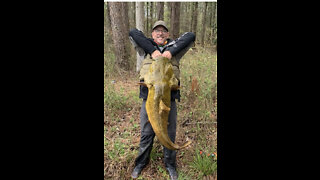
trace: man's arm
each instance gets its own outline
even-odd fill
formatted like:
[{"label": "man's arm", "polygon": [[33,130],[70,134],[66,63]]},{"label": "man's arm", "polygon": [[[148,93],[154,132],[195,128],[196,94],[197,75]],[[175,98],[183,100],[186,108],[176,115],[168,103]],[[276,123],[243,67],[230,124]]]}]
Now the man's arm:
[{"label": "man's arm", "polygon": [[186,32],[180,37],[173,41],[168,44],[168,48],[172,56],[175,56],[183,50],[189,47],[195,40],[195,34],[191,32]]},{"label": "man's arm", "polygon": [[151,54],[156,50],[157,50],[149,39],[146,37],[145,36],[140,30],[136,29],[131,29],[129,33],[129,37],[130,35],[132,38],[138,46],[140,46],[147,54]]}]

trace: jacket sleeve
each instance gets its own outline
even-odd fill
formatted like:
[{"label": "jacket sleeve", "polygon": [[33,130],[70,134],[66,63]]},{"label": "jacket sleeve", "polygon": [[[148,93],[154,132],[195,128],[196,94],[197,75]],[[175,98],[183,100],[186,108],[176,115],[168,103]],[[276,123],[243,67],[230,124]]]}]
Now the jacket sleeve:
[{"label": "jacket sleeve", "polygon": [[147,54],[152,54],[156,49],[149,38],[145,37],[145,36],[142,31],[141,31],[137,29],[131,29],[129,33],[129,36],[135,41],[137,45],[141,47]]},{"label": "jacket sleeve", "polygon": [[173,56],[177,55],[178,53],[184,49],[185,49],[191,45],[195,40],[195,34],[191,32],[187,32],[175,40],[170,43],[169,42],[168,48],[170,52],[172,55]]}]

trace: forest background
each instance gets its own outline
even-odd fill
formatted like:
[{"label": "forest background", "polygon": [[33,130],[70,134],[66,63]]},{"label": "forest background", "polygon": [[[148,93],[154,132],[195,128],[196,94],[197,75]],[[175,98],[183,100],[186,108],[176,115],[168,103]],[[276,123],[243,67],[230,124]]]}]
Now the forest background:
[{"label": "forest background", "polygon": [[[217,2],[104,2],[104,179],[130,179],[130,175],[134,165],[134,160],[138,153],[140,136],[139,115],[142,101],[139,97],[138,74],[136,70],[137,60],[136,52],[130,42],[128,35],[130,29],[135,28],[142,30],[147,37],[151,37],[152,26],[156,20],[164,20],[169,25],[170,38],[175,39],[185,32],[192,32],[196,34],[196,43],[185,55],[180,62],[181,78],[181,102],[177,103],[178,110],[176,143],[180,144],[188,138],[194,142],[189,147],[177,152],[177,162],[179,179],[217,179],[217,173],[217,46]],[[169,177],[162,161],[162,148],[155,137],[153,149],[151,153],[151,160],[138,179],[168,179]]]}]

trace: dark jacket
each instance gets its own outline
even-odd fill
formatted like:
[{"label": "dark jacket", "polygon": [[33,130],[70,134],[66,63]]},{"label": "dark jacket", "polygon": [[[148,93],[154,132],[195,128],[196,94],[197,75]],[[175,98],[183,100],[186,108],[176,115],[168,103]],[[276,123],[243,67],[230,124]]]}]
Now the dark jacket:
[{"label": "dark jacket", "polygon": [[[186,52],[190,46],[195,40],[195,34],[191,32],[187,32],[185,33],[175,40],[170,39],[167,39],[167,43],[164,47],[160,47],[156,44],[152,38],[147,38],[142,32],[137,29],[133,29],[129,32],[129,36],[134,40],[136,44],[142,48],[145,52],[146,54],[150,54],[151,55],[155,50],[159,50],[162,54],[165,51],[170,51],[170,52],[173,57],[175,56],[179,56],[178,61],[180,60],[180,59]],[[148,92],[148,88],[143,86],[140,86],[140,93],[139,97],[144,99],[145,101],[147,98]],[[180,92],[181,91],[177,90],[175,91],[171,91],[171,100],[178,99],[179,103],[180,101]],[[185,53],[181,51],[186,50]],[[179,84],[180,86],[180,82],[179,80]]]},{"label": "dark jacket", "polygon": [[185,33],[180,37],[173,41],[171,38],[167,39],[168,43],[165,45],[163,50],[161,51],[159,46],[154,42],[152,38],[148,38],[140,31],[136,29],[132,29],[129,33],[129,34],[133,39],[146,53],[151,55],[155,50],[159,50],[161,53],[167,50],[169,50],[172,56],[173,56],[177,55],[180,51],[187,47],[192,43],[195,41],[195,37],[194,33],[190,32]]}]

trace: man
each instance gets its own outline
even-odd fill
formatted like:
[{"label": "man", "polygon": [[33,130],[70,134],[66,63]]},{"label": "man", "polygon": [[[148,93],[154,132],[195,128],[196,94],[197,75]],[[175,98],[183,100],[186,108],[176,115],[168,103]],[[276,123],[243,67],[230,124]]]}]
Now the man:
[{"label": "man", "polygon": [[[168,29],[166,23],[163,21],[156,21],[152,29],[152,38],[148,38],[140,31],[136,29],[132,29],[129,33],[129,37],[139,55],[138,59],[143,59],[142,66],[137,68],[140,72],[140,82],[144,81],[143,77],[147,72],[153,59],[162,56],[170,59],[173,66],[173,70],[175,75],[179,81],[180,85],[180,79],[179,62],[181,58],[187,51],[195,41],[195,35],[191,32],[184,33],[182,36],[175,40],[170,39]],[[135,167],[132,173],[132,178],[137,178],[144,167],[148,164],[155,134],[150,123],[148,122],[148,118],[145,106],[148,94],[148,88],[144,86],[140,86],[140,93],[139,97],[143,99],[143,101],[140,113],[140,120],[141,134],[139,154],[135,161]],[[168,121],[168,134],[172,142],[175,142],[177,111],[175,99],[180,100],[180,90],[173,90],[171,93],[171,106]],[[178,175],[176,171],[176,151],[167,149],[166,147],[163,148],[164,154],[164,162],[166,167],[172,180],[177,179]],[[136,66],[140,66],[138,62]]]}]

